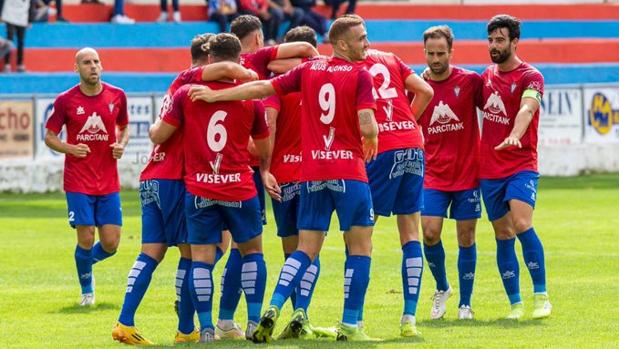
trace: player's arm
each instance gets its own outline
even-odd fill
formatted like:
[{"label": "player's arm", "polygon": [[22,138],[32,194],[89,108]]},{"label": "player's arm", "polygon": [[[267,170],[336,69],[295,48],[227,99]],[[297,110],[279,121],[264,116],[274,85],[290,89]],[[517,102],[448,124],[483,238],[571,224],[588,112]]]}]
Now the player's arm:
[{"label": "player's arm", "polygon": [[255,148],[260,162],[260,172],[263,182],[265,189],[269,195],[277,201],[281,201],[281,189],[278,184],[276,179],[270,171],[271,157],[272,154],[270,141],[270,137],[264,137],[266,138],[256,139],[254,141]]},{"label": "player's arm", "polygon": [[212,90],[205,86],[192,86],[189,92],[192,101],[202,100],[211,103],[221,101],[260,99],[270,96],[276,93],[275,89],[269,80],[259,80],[257,81],[249,82],[232,88],[217,90]]},{"label": "player's arm", "polygon": [[271,152],[272,152],[274,148],[275,138],[277,130],[277,126],[276,125],[279,112],[278,110],[272,107],[266,107],[265,109],[266,113],[269,130],[269,140],[270,148]]},{"label": "player's arm", "polygon": [[73,156],[80,158],[86,157],[90,152],[90,148],[85,144],[69,144],[64,142],[59,138],[57,133],[47,128],[45,136],[45,144],[50,148],[55,151]]},{"label": "player's arm", "polygon": [[523,94],[520,107],[515,119],[513,128],[508,137],[506,137],[502,143],[495,147],[495,150],[501,150],[513,146],[522,147],[520,140],[524,134],[533,118],[533,116],[539,108],[541,99],[541,95],[537,90],[527,89]]},{"label": "player's arm", "polygon": [[129,129],[128,125],[117,125],[116,130],[116,142],[115,142],[109,146],[112,148],[112,155],[115,159],[119,159],[123,156],[125,147],[127,146],[129,139]]},{"label": "player's arm", "polygon": [[149,129],[149,136],[151,140],[154,144],[161,144],[171,137],[175,131],[176,131],[177,127],[159,118]]},{"label": "player's arm", "polygon": [[375,118],[373,109],[362,109],[358,111],[360,131],[363,138],[363,142],[364,158],[367,163],[375,159],[378,151],[378,126]]},{"label": "player's arm", "polygon": [[408,91],[414,94],[414,98],[411,104],[411,109],[414,116],[417,121],[420,118],[433,97],[434,92],[431,86],[419,76],[415,74],[410,74],[405,81],[405,86]]},{"label": "player's arm", "polygon": [[202,69],[201,77],[203,81],[215,81],[227,78],[242,81],[253,81],[258,79],[258,75],[251,70],[245,68],[239,64],[232,62],[225,61],[223,62],[218,62],[206,65]]},{"label": "player's arm", "polygon": [[277,59],[270,62],[267,67],[270,71],[279,74],[284,73],[288,71],[301,64],[304,61],[300,58],[288,58],[286,59]]},{"label": "player's arm", "polygon": [[277,53],[275,59],[296,58],[309,57],[313,57],[319,55],[319,53],[317,49],[309,43],[305,42],[293,42],[289,43],[284,43],[279,45],[277,49]]}]

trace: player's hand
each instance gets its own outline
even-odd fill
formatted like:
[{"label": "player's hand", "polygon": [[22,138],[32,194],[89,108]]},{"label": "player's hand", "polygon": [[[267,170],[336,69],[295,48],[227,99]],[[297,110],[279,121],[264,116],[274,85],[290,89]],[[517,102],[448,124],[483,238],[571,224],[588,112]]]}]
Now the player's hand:
[{"label": "player's hand", "polygon": [[209,103],[216,102],[216,101],[213,95],[213,91],[209,88],[205,86],[192,86],[190,89],[189,93],[192,101],[194,101],[201,100]]},{"label": "player's hand", "polygon": [[116,143],[110,144],[110,146],[112,149],[112,154],[114,159],[120,159],[123,155],[125,146],[119,143],[115,142]]},{"label": "player's hand", "polygon": [[503,150],[510,147],[515,146],[519,147],[517,148],[522,148],[522,145],[520,141],[517,137],[509,136],[503,141],[503,142],[494,148],[496,150]]},{"label": "player's hand", "polygon": [[259,79],[258,74],[252,70],[248,69],[246,69],[246,76],[242,79],[240,79],[241,81],[246,82],[251,81],[255,81]]},{"label": "player's hand", "polygon": [[276,178],[269,172],[265,172],[261,174],[262,176],[263,184],[265,189],[270,196],[274,199],[280,202],[282,201],[281,193],[281,189],[278,184]]},{"label": "player's hand", "polygon": [[81,143],[80,143],[76,145],[72,145],[69,152],[70,155],[80,158],[85,158],[91,151],[88,145]]},{"label": "player's hand", "polygon": [[422,73],[421,76],[424,80],[430,80],[430,70],[427,66]]},{"label": "player's hand", "polygon": [[378,151],[378,140],[377,136],[372,138],[363,138],[363,147],[364,159],[366,163],[368,163],[376,159],[376,158]]}]

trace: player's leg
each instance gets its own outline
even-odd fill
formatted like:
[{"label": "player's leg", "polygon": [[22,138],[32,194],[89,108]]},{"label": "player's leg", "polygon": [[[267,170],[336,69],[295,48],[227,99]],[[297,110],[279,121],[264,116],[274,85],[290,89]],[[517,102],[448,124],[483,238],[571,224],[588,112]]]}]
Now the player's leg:
[{"label": "player's leg", "polygon": [[[240,252],[236,243],[230,239],[230,252],[221,277],[221,293],[219,305],[219,310],[216,331],[220,338],[241,339],[245,337],[245,335],[238,324],[235,323],[233,319],[240,300],[242,291],[241,286],[241,275],[243,260]],[[222,236],[230,235],[230,231],[226,230],[222,232]]]},{"label": "player's leg", "polygon": [[68,192],[66,193],[68,212],[68,218],[70,226],[76,229],[77,241],[74,256],[78,277],[81,289],[81,298],[80,305],[85,306],[93,305],[95,301],[94,294],[94,285],[92,273],[92,249],[95,239],[95,218],[94,220],[96,198],[85,194]]},{"label": "player's leg", "polygon": [[522,246],[523,257],[532,279],[535,299],[534,306],[533,318],[544,318],[550,316],[552,307],[549,301],[546,288],[546,282],[544,254],[544,248],[533,226],[532,220],[537,192],[537,182],[539,175],[534,172],[525,171],[518,173],[512,177],[507,189],[506,199],[508,199],[515,231],[516,235]]},{"label": "player's leg", "polygon": [[114,255],[118,247],[120,240],[122,221],[122,213],[119,192],[96,197],[95,212],[95,222],[99,232],[99,241],[94,245],[92,250],[93,264],[100,262]]},{"label": "player's leg", "polygon": [[200,330],[195,328],[194,321],[194,315],[196,311],[192,298],[190,288],[189,275],[191,271],[192,264],[191,247],[188,243],[178,243],[180,255],[176,273],[175,286],[177,298],[176,306],[177,308],[178,322],[177,333],[175,337],[175,343],[191,343],[198,342],[200,338]]}]

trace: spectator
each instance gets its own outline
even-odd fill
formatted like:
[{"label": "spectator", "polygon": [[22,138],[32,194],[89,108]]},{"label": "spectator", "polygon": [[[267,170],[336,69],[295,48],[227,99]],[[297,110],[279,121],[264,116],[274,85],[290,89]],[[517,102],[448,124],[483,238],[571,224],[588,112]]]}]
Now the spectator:
[{"label": "spectator", "polygon": [[[34,5],[34,0],[27,1],[19,0],[0,0],[0,19],[6,23],[7,33],[7,40],[11,42],[16,35],[17,41],[17,72],[25,72],[24,57],[24,43],[26,30],[30,25],[34,17],[35,12]],[[10,58],[11,54],[9,49],[9,52],[5,54],[5,61],[4,72],[11,72]]]},{"label": "spectator", "polygon": [[325,4],[332,7],[332,12],[331,19],[333,20],[337,18],[337,12],[338,12],[341,5],[347,2],[348,4],[345,14],[354,14],[357,0],[324,0]]},{"label": "spectator", "polygon": [[310,27],[317,33],[322,36],[324,40],[326,40],[327,26],[327,22],[325,17],[318,13],[312,10],[316,5],[316,0],[291,0],[292,5],[297,8],[301,9],[304,13],[302,24]]},{"label": "spectator", "polygon": [[112,18],[111,17],[111,22],[117,24],[134,24],[135,20],[129,17],[124,14],[124,0],[114,0],[114,6]]},{"label": "spectator", "polygon": [[250,14],[259,18],[263,24],[264,37],[266,45],[273,45],[276,43],[276,39],[282,19],[273,15],[274,9],[269,7],[269,0],[239,0],[240,2],[241,14]]},{"label": "spectator", "polygon": [[[278,18],[277,22],[281,23],[285,20],[290,22],[290,25],[286,32],[293,28],[298,26],[302,23],[304,15],[304,11],[299,8],[293,7],[290,0],[269,0],[269,5],[271,12],[273,16]],[[279,34],[279,28],[275,31],[276,39]]]},{"label": "spectator", "polygon": [[[54,0],[55,5],[56,21],[59,22],[68,22],[62,15],[62,0]],[[47,7],[49,15],[53,15],[54,11],[50,6],[52,0],[43,0],[43,2]]]},{"label": "spectator", "polygon": [[[13,46],[12,42],[3,38],[0,38],[0,57],[2,57],[9,53],[13,48]],[[1,7],[0,9],[1,11]]]},{"label": "spectator", "polygon": [[237,5],[236,0],[210,0],[208,3],[208,12],[209,20],[215,22],[219,23],[219,32],[227,32],[227,24],[239,16],[237,9]]},{"label": "spectator", "polygon": [[[168,19],[168,17],[167,0],[160,0],[160,6],[161,12],[159,17],[156,22],[166,22]],[[181,16],[179,6],[179,0],[172,0],[173,14],[173,21],[177,23],[181,22]]]}]

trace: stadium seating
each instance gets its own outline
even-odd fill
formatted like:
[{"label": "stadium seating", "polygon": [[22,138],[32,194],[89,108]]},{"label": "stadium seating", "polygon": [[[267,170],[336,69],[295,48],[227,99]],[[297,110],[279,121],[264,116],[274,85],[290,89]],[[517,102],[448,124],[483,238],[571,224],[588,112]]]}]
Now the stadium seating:
[{"label": "stadium seating", "polygon": [[[610,4],[584,5],[472,5],[462,6],[452,5],[424,6],[404,4],[375,4],[361,3],[357,12],[366,18],[369,36],[373,47],[397,53],[404,61],[418,70],[424,68],[422,33],[428,26],[445,23],[451,26],[456,37],[454,62],[479,71],[488,63],[485,23],[492,15],[503,12],[518,16],[524,21],[519,52],[521,56],[541,69],[549,84],[558,84],[619,81],[619,6]],[[187,67],[189,63],[188,43],[196,33],[217,31],[216,24],[205,22],[205,6],[189,5],[183,7],[183,23],[151,23],[159,14],[158,5],[135,5],[127,4],[126,13],[141,22],[134,25],[116,25],[107,23],[111,9],[101,5],[65,5],[64,14],[72,23],[58,23],[36,24],[27,32],[25,62],[29,74],[0,74],[0,93],[56,93],[76,83],[72,72],[73,56],[77,48],[91,46],[99,49],[105,72],[105,80],[123,87],[129,92],[163,92],[175,73]],[[330,53],[329,47],[323,45],[319,49],[324,53]]]}]

